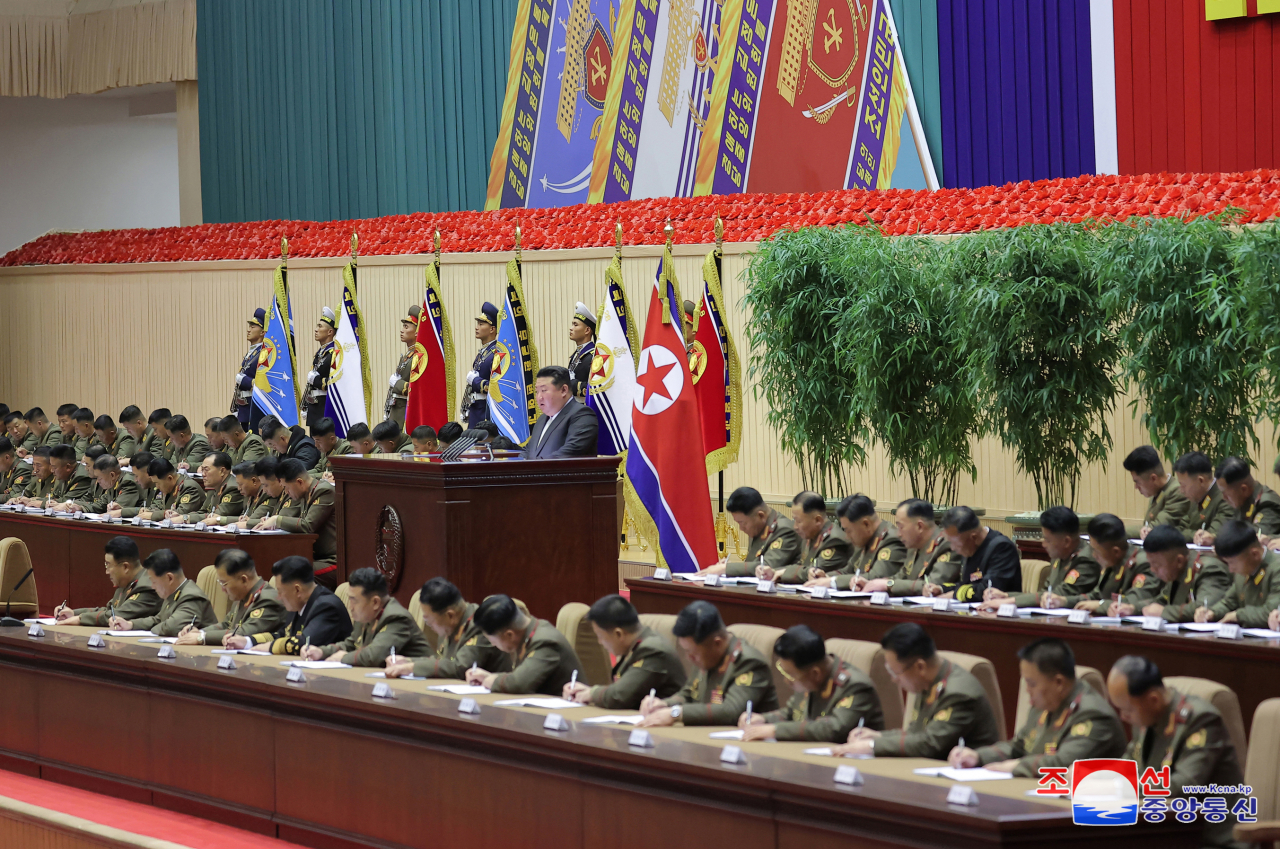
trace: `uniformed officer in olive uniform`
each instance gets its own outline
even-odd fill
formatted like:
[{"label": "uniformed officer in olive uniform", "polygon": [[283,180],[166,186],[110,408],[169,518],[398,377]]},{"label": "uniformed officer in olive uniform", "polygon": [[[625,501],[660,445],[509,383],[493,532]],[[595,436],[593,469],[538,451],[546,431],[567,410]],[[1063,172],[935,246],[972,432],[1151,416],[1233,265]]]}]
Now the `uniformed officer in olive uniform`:
[{"label": "uniformed officer in olive uniform", "polygon": [[[277,473],[289,497],[289,502],[282,501],[279,514],[262,519],[255,527],[259,529],[280,529],[293,533],[316,534],[312,558],[317,581],[331,589],[336,587],[337,550],[333,484],[309,477],[306,467],[301,460],[290,458],[280,462],[277,467]],[[297,508],[290,510],[291,502]]]},{"label": "uniformed officer in olive uniform", "polygon": [[337,456],[344,456],[352,453],[352,447],[348,441],[337,436],[335,423],[328,417],[324,417],[310,426],[310,434],[321,454],[321,460],[308,472],[312,477],[321,478],[333,482],[332,471],[330,467],[330,458]]},{"label": "uniformed officer in olive uniform", "polygon": [[289,500],[278,472],[279,460],[272,456],[267,456],[253,464],[253,473],[261,481],[261,490],[251,499],[245,499],[253,504],[246,503],[242,517],[237,521],[241,527],[254,528],[265,518],[279,514],[284,502]]},{"label": "uniformed officer in olive uniform", "polygon": [[1234,509],[1225,499],[1215,479],[1213,464],[1206,455],[1197,450],[1185,454],[1175,462],[1173,468],[1181,491],[1192,505],[1187,522],[1192,534],[1189,538],[1196,544],[1211,545],[1213,537],[1224,522],[1234,517]]},{"label": "uniformed officer in olive uniform", "polygon": [[937,525],[933,506],[928,502],[915,498],[902,501],[895,510],[894,526],[907,550],[900,570],[891,577],[872,579],[862,586],[864,592],[884,591],[895,597],[930,595],[935,593],[926,588],[936,588],[939,592],[951,590],[958,584],[961,557],[952,552],[942,528]]},{"label": "uniformed officer in olive uniform", "polygon": [[313,358],[312,368],[305,381],[303,399],[305,410],[306,425],[310,427],[324,416],[333,357],[337,323],[336,315],[330,307],[324,306],[314,332],[314,340],[320,345]]},{"label": "uniformed officer in olive uniform", "polygon": [[219,431],[227,443],[224,449],[231,457],[233,467],[246,462],[253,463],[269,454],[267,445],[258,433],[246,433],[238,419],[230,415],[220,420]]},{"label": "uniformed officer in olive uniform", "polygon": [[580,681],[565,686],[562,697],[586,704],[609,709],[637,710],[646,696],[652,694],[661,699],[673,696],[683,688],[687,679],[687,673],[674,647],[654,631],[641,623],[638,612],[628,601],[616,593],[602,597],[593,604],[587,614],[598,641],[617,661],[612,668],[611,683],[591,685]]},{"label": "uniformed officer in olive uniform", "polygon": [[34,475],[33,465],[18,461],[16,450],[10,439],[6,437],[0,437],[0,502],[7,501],[11,498],[20,497]]},{"label": "uniformed officer in olive uniform", "polygon": [[[1239,758],[1221,713],[1207,701],[1165,685],[1159,668],[1145,657],[1129,655],[1119,659],[1111,669],[1107,683],[1110,698],[1124,721],[1133,727],[1134,733],[1124,757],[1136,761],[1139,777],[1149,769],[1159,773],[1168,768],[1168,789],[1173,797],[1184,795],[1181,789],[1187,786],[1242,785],[1244,780]],[[1244,845],[1232,841],[1235,817],[1228,816],[1222,823],[1210,823],[1206,818],[1201,845],[1244,849]],[[1227,810],[1231,811],[1242,797],[1227,794]]]},{"label": "uniformed officer in olive uniform", "polygon": [[1195,622],[1236,623],[1245,628],[1268,628],[1268,614],[1280,607],[1280,553],[1264,548],[1253,525],[1233,519],[1224,525],[1215,540],[1215,554],[1225,562],[1229,570],[1235,577],[1232,589],[1211,606],[1196,608]]},{"label": "uniformed officer in olive uniform", "polygon": [[350,589],[348,605],[354,627],[352,634],[342,641],[322,646],[313,645],[299,655],[305,660],[325,659],[361,667],[382,667],[393,649],[398,656],[416,657],[430,654],[431,647],[411,614],[391,595],[385,576],[373,567],[364,567],[354,571],[348,578]]},{"label": "uniformed officer in olive uniform", "polygon": [[467,428],[475,428],[479,423],[488,419],[488,385],[492,370],[493,359],[496,349],[498,310],[492,303],[485,301],[481,308],[481,314],[475,318],[475,337],[481,345],[473,361],[472,367],[465,379],[465,386],[459,421],[464,422]]},{"label": "uniformed officer in olive uniform", "polygon": [[[741,562],[723,561],[704,570],[704,574],[724,574],[732,577],[757,576],[783,571],[789,566],[799,563],[801,555],[801,543],[791,518],[782,516],[774,509],[766,505],[760,493],[752,487],[739,487],[732,492],[726,502],[726,509],[749,540],[745,560]],[[766,573],[760,566],[766,567],[772,573]]]},{"label": "uniformed officer in olive uniform", "polygon": [[230,455],[222,451],[215,451],[206,456],[200,466],[204,488],[204,495],[200,504],[189,510],[180,510],[182,523],[199,523],[212,519],[217,524],[227,524],[242,514],[243,498],[231,473],[232,464]]},{"label": "uniformed officer in olive uniform", "polygon": [[561,695],[569,681],[581,676],[581,663],[570,643],[551,623],[531,616],[520,610],[510,597],[500,594],[487,597],[475,611],[475,621],[492,645],[512,656],[512,669],[508,672],[493,672],[476,668],[467,670],[465,679],[468,684],[483,686],[495,693]]},{"label": "uniformed officer in olive uniform", "polygon": [[104,453],[95,459],[93,465],[93,475],[95,483],[88,495],[84,498],[76,500],[76,507],[85,513],[104,514],[114,505],[121,509],[136,507],[141,499],[141,494],[133,475],[122,472],[119,462],[114,455]]},{"label": "uniformed officer in olive uniform", "polygon": [[843,530],[851,542],[852,552],[850,559],[840,570],[829,574],[819,567],[813,571],[813,577],[806,583],[810,586],[832,586],[840,590],[861,590],[869,580],[883,578],[888,579],[900,571],[906,558],[906,548],[894,526],[878,516],[873,499],[865,495],[858,494],[844,499],[837,508],[837,516]]},{"label": "uniformed officer in olive uniform", "polygon": [[798,625],[790,628],[776,640],[773,650],[776,666],[788,680],[795,691],[783,709],[762,713],[742,714],[738,723],[744,730],[744,740],[809,741],[843,743],[855,728],[860,726],[882,731],[884,722],[880,701],[873,682],[866,673],[827,652],[823,638],[806,625]]},{"label": "uniformed officer in olive uniform", "polygon": [[406,316],[401,319],[400,341],[407,346],[389,380],[389,387],[384,404],[384,418],[404,424],[415,356],[417,352],[417,334],[421,313],[420,305],[409,306]]},{"label": "uniformed officer in olive uniform", "polygon": [[438,643],[435,652],[425,657],[400,659],[395,663],[387,659],[386,677],[397,678],[412,674],[418,677],[444,679],[462,679],[472,666],[491,672],[506,672],[512,669],[512,656],[493,646],[474,619],[478,605],[468,603],[454,584],[440,577],[433,577],[424,584],[420,593],[423,621],[437,635]]},{"label": "uniformed officer in olive uniform", "polygon": [[1123,461],[1123,468],[1130,473],[1135,487],[1149,502],[1140,534],[1144,538],[1151,528],[1161,524],[1175,524],[1189,536],[1194,532],[1191,503],[1182,492],[1175,477],[1166,473],[1159,455],[1152,446],[1140,446],[1128,454]]},{"label": "uniformed officer in olive uniform", "polygon": [[133,404],[124,408],[120,414],[119,423],[134,440],[135,446],[131,453],[123,456],[117,455],[122,464],[127,463],[132,456],[139,453],[146,452],[156,456],[160,456],[163,448],[163,441],[148,422],[141,409]]},{"label": "uniformed officer in olive uniform", "polygon": [[1124,522],[1113,514],[1100,512],[1088,524],[1089,545],[1094,558],[1102,568],[1098,583],[1089,593],[1081,595],[1053,596],[1046,598],[1046,607],[1070,607],[1086,610],[1099,615],[1110,615],[1115,604],[1136,605],[1159,594],[1162,589],[1162,580],[1151,571],[1143,546],[1130,543]]},{"label": "uniformed officer in olive uniform", "polygon": [[57,481],[52,472],[51,455],[52,448],[48,446],[40,446],[33,452],[32,463],[33,474],[19,495],[15,495],[10,501],[31,506],[43,506],[45,499],[51,496],[53,488]]},{"label": "uniformed officer in olive uniform", "polygon": [[570,387],[574,397],[580,400],[585,398],[589,384],[590,373],[595,351],[596,342],[595,338],[597,319],[583,302],[576,302],[569,330],[569,337],[576,347],[569,360],[568,369],[570,373]]},{"label": "uniformed officer in olive uniform", "polygon": [[112,598],[106,607],[72,609],[60,605],[53,613],[60,624],[70,626],[106,626],[115,615],[130,621],[157,614],[163,602],[152,587],[149,575],[142,567],[138,548],[134,540],[126,536],[117,536],[110,539],[105,546],[104,564],[107,575],[115,588]]},{"label": "uniformed officer in olive uniform", "polygon": [[166,428],[172,443],[172,453],[169,460],[176,469],[188,471],[194,473],[199,467],[204,458],[211,450],[207,437],[203,434],[193,434],[188,419],[182,415],[175,415],[166,421]]},{"label": "uniformed officer in olive uniform", "polygon": [[235,414],[248,431],[256,431],[258,422],[265,412],[252,399],[252,391],[262,350],[265,331],[266,311],[258,307],[247,323],[246,339],[250,346],[243,358],[241,366],[235,377],[230,412]]},{"label": "uniformed officer in olive uniform", "polygon": [[1258,534],[1268,537],[1280,534],[1280,495],[1256,480],[1248,463],[1238,457],[1228,457],[1219,463],[1215,471],[1217,483],[1225,498],[1235,510],[1236,517],[1254,526]]},{"label": "uniformed officer in olive uniform", "polygon": [[769,574],[756,576],[789,584],[807,582],[813,567],[829,572],[837,571],[847,563],[852,548],[848,538],[838,524],[828,518],[825,500],[819,495],[810,491],[802,491],[793,498],[791,508],[793,526],[801,542],[800,561],[789,566],[778,574],[772,574],[772,569],[758,570]]},{"label": "uniformed officer in olive uniform", "polygon": [[238,649],[259,646],[268,646],[272,654],[298,655],[313,644],[324,645],[339,642],[350,636],[353,626],[345,605],[336,595],[326,588],[315,583],[313,566],[306,557],[291,555],[273,564],[272,570],[274,583],[281,603],[290,616],[289,621],[272,633],[260,632],[248,637],[226,637],[223,642],[229,647]]},{"label": "uniformed officer in olive uniform", "polygon": [[176,521],[184,514],[198,510],[205,500],[205,493],[199,484],[192,478],[182,475],[167,461],[161,459],[153,461],[149,469],[149,474],[155,481],[157,491],[149,510],[142,511],[138,514],[142,519],[158,522],[167,518]]},{"label": "uniformed officer in olive uniform", "polygon": [[161,637],[177,637],[182,630],[190,627],[201,628],[213,625],[217,620],[210,602],[194,582],[186,578],[177,556],[170,549],[160,549],[147,556],[143,564],[148,573],[151,583],[162,603],[156,614],[128,620],[117,614],[111,621],[108,627],[114,630],[149,630]]},{"label": "uniformed officer in olive uniform", "polygon": [[729,632],[715,606],[708,602],[699,600],[688,605],[678,614],[672,630],[682,650],[692,661],[698,672],[676,695],[663,699],[646,696],[641,704],[642,726],[653,727],[682,723],[686,725],[736,725],[750,701],[754,710],[767,713],[779,709],[779,701],[767,659],[754,648]]},{"label": "uniformed officer in olive uniform", "polygon": [[218,553],[214,563],[218,582],[231,601],[223,621],[215,626],[183,628],[176,642],[180,644],[224,646],[226,637],[252,636],[261,633],[271,633],[284,622],[285,611],[278,598],[276,590],[258,575],[253,559],[243,549],[229,548]]},{"label": "uniformed officer in olive uniform", "polygon": [[16,450],[21,448],[24,453],[28,453],[40,444],[40,437],[30,429],[29,425],[21,411],[11,411],[4,416],[5,432]]},{"label": "uniformed officer in olive uniform", "polygon": [[1038,778],[1040,767],[1070,767],[1076,760],[1120,757],[1126,746],[1126,735],[1118,717],[1105,696],[1077,676],[1073,652],[1063,640],[1042,637],[1018,650],[1021,678],[1026,685],[1031,707],[1026,722],[1014,738],[976,749],[956,747],[947,758],[953,767],[968,768],[983,766],[998,772],[1010,772],[1019,777]]},{"label": "uniformed officer in olive uniform", "polygon": [[127,430],[121,431],[109,415],[104,414],[98,416],[94,423],[95,436],[98,443],[102,445],[108,453],[120,459],[125,461],[136,452],[136,441]]},{"label": "uniformed officer in olive uniform", "polygon": [[94,482],[77,458],[73,447],[67,444],[53,447],[50,452],[51,466],[55,482],[45,505],[65,509],[75,502],[88,496]]},{"label": "uniformed officer in olive uniform", "polygon": [[885,654],[885,665],[894,681],[909,693],[915,694],[905,729],[879,732],[863,727],[851,732],[848,743],[832,749],[836,756],[873,754],[878,757],[892,756],[945,759],[962,739],[968,745],[980,747],[996,743],[1002,735],[982,685],[972,674],[938,655],[933,640],[917,622],[903,622],[886,632],[881,641]]},{"label": "uniformed officer in olive uniform", "polygon": [[1086,595],[1097,585],[1102,569],[1080,537],[1078,516],[1069,508],[1059,505],[1042,512],[1040,520],[1044,548],[1051,559],[1051,565],[1037,592],[1010,593],[994,588],[986,590],[981,608],[995,610],[1005,603],[1013,603],[1020,607],[1047,607],[1051,599],[1058,606],[1065,606],[1066,598]]},{"label": "uniformed officer in olive uniform", "polygon": [[1233,589],[1233,579],[1225,564],[1211,553],[1199,551],[1191,552],[1181,531],[1173,525],[1161,525],[1151,531],[1143,542],[1144,551],[1159,591],[1146,598],[1139,591],[1135,591],[1110,608],[1110,616],[1134,615],[1137,611],[1146,616],[1162,616],[1167,622],[1192,622],[1197,608],[1212,606]]}]

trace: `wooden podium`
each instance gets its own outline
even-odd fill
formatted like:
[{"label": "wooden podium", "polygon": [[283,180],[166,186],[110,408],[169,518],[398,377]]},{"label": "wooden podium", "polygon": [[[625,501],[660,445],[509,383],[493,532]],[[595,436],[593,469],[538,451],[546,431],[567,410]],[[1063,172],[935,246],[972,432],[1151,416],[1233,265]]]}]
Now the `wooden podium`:
[{"label": "wooden podium", "polygon": [[430,577],[441,576],[456,584],[468,601],[478,602],[487,595],[502,592],[524,601],[534,615],[554,622],[561,605],[574,600],[589,604],[604,595],[618,591],[618,457],[535,460],[519,459],[441,463],[372,455],[331,457],[335,483],[340,582],[358,567],[373,566],[386,573],[395,597],[405,605]]}]

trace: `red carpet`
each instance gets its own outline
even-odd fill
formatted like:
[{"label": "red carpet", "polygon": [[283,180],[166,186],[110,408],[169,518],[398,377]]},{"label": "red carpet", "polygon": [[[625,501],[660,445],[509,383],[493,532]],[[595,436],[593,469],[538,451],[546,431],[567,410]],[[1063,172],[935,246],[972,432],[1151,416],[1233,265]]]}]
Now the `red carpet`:
[{"label": "red carpet", "polygon": [[139,835],[171,841],[198,849],[303,849],[296,844],[256,834],[195,817],[98,794],[56,783],[0,770],[0,795]]}]

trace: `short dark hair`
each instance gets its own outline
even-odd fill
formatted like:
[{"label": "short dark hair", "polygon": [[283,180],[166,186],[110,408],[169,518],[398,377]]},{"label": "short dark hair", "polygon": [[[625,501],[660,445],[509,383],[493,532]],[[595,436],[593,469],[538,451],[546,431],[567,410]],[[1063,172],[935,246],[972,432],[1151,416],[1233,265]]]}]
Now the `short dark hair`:
[{"label": "short dark hair", "polygon": [[279,479],[279,461],[276,457],[267,455],[254,462],[254,468],[257,475],[263,477]]},{"label": "short dark hair", "polygon": [[11,440],[7,437],[0,437],[0,455],[15,453],[15,448]]},{"label": "short dark hair", "polygon": [[1233,557],[1241,554],[1252,546],[1259,544],[1257,533],[1254,526],[1238,520],[1229,520],[1224,524],[1215,537],[1214,551],[1217,556],[1222,558]]},{"label": "short dark hair", "polygon": [[238,430],[243,430],[243,425],[236,415],[229,415],[223,417],[219,420],[218,431],[223,433],[232,432]]},{"label": "short dark hair", "polygon": [[50,447],[50,454],[51,458],[74,463],[76,459],[75,449],[71,445],[65,444],[61,444]]},{"label": "short dark hair", "polygon": [[920,624],[913,622],[903,622],[894,626],[883,635],[880,641],[882,648],[893,652],[903,665],[917,660],[931,660],[936,654],[935,642]]},{"label": "short dark hair", "polygon": [[15,421],[24,419],[22,411],[13,411],[3,414],[3,423],[7,425]]},{"label": "short dark hair", "polygon": [[448,444],[453,442],[460,438],[463,432],[461,424],[452,421],[442,425],[437,434],[439,442]]},{"label": "short dark hair", "polygon": [[211,460],[214,467],[229,470],[231,469],[233,464],[231,456],[227,453],[223,451],[213,451],[205,456]]},{"label": "short dark hair", "polygon": [[587,620],[603,629],[610,629],[619,628],[628,632],[638,631],[641,626],[638,612],[633,605],[619,594],[611,594],[602,597],[592,604],[586,616]]},{"label": "short dark hair", "polygon": [[336,433],[336,426],[332,418],[326,417],[321,418],[311,425],[310,430],[310,434],[313,438],[319,436],[328,436]]},{"label": "short dark hair", "polygon": [[822,496],[811,491],[802,491],[793,498],[792,503],[793,507],[798,506],[805,513],[825,513],[826,509],[826,503]]},{"label": "short dark hair", "polygon": [[138,563],[140,558],[139,548],[134,540],[127,536],[119,535],[109,539],[104,548],[105,553],[110,555],[118,562],[124,561]]},{"label": "short dark hair", "polygon": [[1215,478],[1225,480],[1227,484],[1236,484],[1250,476],[1251,472],[1249,464],[1241,458],[1230,456],[1221,461],[1215,470]]},{"label": "short dark hair", "polygon": [[27,422],[32,422],[47,418],[47,417],[41,407],[32,407],[25,413],[24,418]]},{"label": "short dark hair", "polygon": [[167,477],[176,473],[176,469],[169,460],[162,457],[153,459],[147,471],[152,477],[161,478]]},{"label": "short dark hair", "polygon": [[401,434],[401,428],[399,422],[393,419],[387,419],[377,425],[373,428],[372,434],[375,441],[388,441],[397,439]]},{"label": "short dark hair", "polygon": [[519,611],[513,600],[505,594],[496,594],[485,598],[478,607],[473,619],[485,634],[496,634],[510,626],[517,618]]},{"label": "short dark hair", "polygon": [[778,658],[790,662],[800,670],[822,660],[827,654],[823,638],[808,625],[800,624],[791,627],[778,637],[773,646],[773,654]]},{"label": "short dark hair", "polygon": [[371,432],[367,424],[363,422],[359,422],[352,426],[347,432],[347,439],[350,441],[363,439],[371,436]]},{"label": "short dark hair", "polygon": [[1131,473],[1142,474],[1163,471],[1163,465],[1159,455],[1152,446],[1144,445],[1134,449],[1125,457],[1122,463],[1123,468]]},{"label": "short dark hair", "polygon": [[457,586],[445,579],[437,576],[426,581],[420,591],[420,603],[429,608],[435,613],[439,614],[463,602],[463,597]]},{"label": "short dark hair", "polygon": [[[96,471],[106,471],[119,470],[120,466],[118,459],[115,456],[105,452],[94,460],[93,467]],[[85,455],[88,456],[88,451]]]},{"label": "short dark hair", "polygon": [[428,425],[419,425],[412,430],[411,435],[412,440],[423,441],[432,440],[437,438],[437,434],[435,429]]},{"label": "short dark hair", "polygon": [[[50,457],[52,449],[51,446],[42,445],[37,447],[33,453],[34,457],[41,457],[47,459]],[[73,457],[74,455],[74,449],[73,451]]]},{"label": "short dark hair", "polygon": [[726,502],[726,511],[732,513],[749,514],[765,506],[764,500],[760,492],[752,487],[743,486],[735,489],[729,496]]},{"label": "short dark hair", "polygon": [[257,475],[256,468],[256,463],[252,461],[246,461],[232,466],[232,473],[241,477],[250,478]]},{"label": "short dark hair", "polygon": [[385,575],[373,567],[363,567],[356,570],[348,576],[348,582],[351,588],[359,587],[367,595],[376,595],[384,598],[388,596],[390,591]]},{"label": "short dark hair", "polygon": [[955,528],[957,532],[962,533],[977,530],[980,526],[980,521],[978,515],[972,508],[965,506],[956,506],[948,509],[944,515],[941,524],[943,528]]},{"label": "short dark hair", "polygon": [[79,405],[68,403],[67,404],[63,404],[58,407],[56,413],[57,416],[73,416],[76,410],[79,409]]},{"label": "short dark hair", "polygon": [[205,420],[204,427],[209,430],[216,433],[222,431],[222,417],[215,416]]},{"label": "short dark hair", "polygon": [[1040,524],[1043,529],[1056,533],[1079,534],[1079,519],[1076,513],[1068,507],[1057,505],[1042,512],[1040,516]]},{"label": "short dark hair", "polygon": [[85,451],[83,457],[91,461],[95,461],[100,457],[108,453],[105,447],[100,444],[95,444],[88,447]]},{"label": "short dark hair", "polygon": [[570,378],[570,373],[566,367],[557,365],[550,365],[539,368],[535,379],[540,378],[550,378],[553,384],[557,389],[568,385]]},{"label": "short dark hair", "polygon": [[1210,460],[1203,452],[1193,451],[1184,454],[1176,460],[1173,466],[1174,473],[1193,474],[1212,474],[1214,469]]},{"label": "short dark hair", "polygon": [[1127,691],[1130,696],[1138,697],[1143,695],[1154,688],[1163,686],[1163,680],[1159,667],[1146,657],[1137,655],[1127,655],[1120,658],[1112,667],[1112,671],[1118,673],[1126,679]]},{"label": "short dark hair", "polygon": [[1019,660],[1033,664],[1039,672],[1047,676],[1060,674],[1069,680],[1074,680],[1076,676],[1074,655],[1069,645],[1063,640],[1052,637],[1043,637],[1023,646],[1017,653]]},{"label": "short dark hair", "polygon": [[1143,549],[1148,553],[1158,553],[1177,549],[1183,551],[1187,550],[1187,541],[1181,530],[1172,524],[1162,524],[1151,529],[1143,542]]},{"label": "short dark hair", "polygon": [[708,601],[698,600],[687,605],[677,616],[672,628],[673,636],[693,639],[694,643],[700,644],[725,630],[724,622],[717,608]]},{"label": "short dark hair", "polygon": [[174,573],[181,571],[181,564],[176,554],[171,549],[158,549],[147,556],[144,562],[144,567],[157,576]]},{"label": "short dark hair", "polygon": [[485,420],[478,423],[475,427],[475,429],[482,430],[487,434],[489,438],[496,438],[500,433],[498,425],[492,421],[488,420]]},{"label": "short dark hair", "polygon": [[77,422],[93,422],[94,418],[95,418],[93,413],[89,408],[80,407],[71,414],[72,419]]},{"label": "short dark hair", "polygon": [[490,448],[493,450],[514,450],[519,447],[510,439],[504,435],[499,435],[490,442]]},{"label": "short dark hair", "polygon": [[231,576],[241,574],[247,571],[255,571],[255,565],[253,560],[245,550],[238,548],[226,548],[219,552],[214,561],[215,567],[221,569]]},{"label": "short dark hair", "polygon": [[906,514],[908,518],[918,518],[931,523],[935,522],[935,511],[933,506],[930,502],[917,498],[909,498],[899,503],[897,510],[906,507]]},{"label": "short dark hair", "polygon": [[292,555],[275,562],[272,567],[272,574],[277,577],[279,583],[286,582],[308,584],[314,583],[314,568],[312,562],[304,556]]},{"label": "short dark hair", "polygon": [[164,426],[167,431],[172,432],[185,432],[190,431],[190,424],[188,420],[184,415],[179,414],[173,416],[166,420]]},{"label": "short dark hair", "polygon": [[1118,516],[1108,513],[1098,513],[1089,522],[1087,528],[1090,538],[1099,542],[1112,545],[1126,542],[1128,538],[1127,530],[1123,521]]},{"label": "short dark hair", "polygon": [[130,423],[138,420],[143,417],[142,411],[135,405],[129,405],[122,410],[119,416],[120,423]]},{"label": "short dark hair", "polygon": [[167,428],[167,422],[172,416],[171,411],[167,408],[158,408],[152,412],[148,418],[148,424],[154,424],[158,422]]},{"label": "short dark hair", "polygon": [[259,434],[265,439],[270,439],[284,426],[275,416],[267,415],[260,420],[258,427]]},{"label": "short dark hair", "polygon": [[277,469],[277,475],[279,479],[286,481],[294,481],[306,475],[307,471],[305,464],[302,460],[295,458],[288,458],[279,461]]},{"label": "short dark hair", "polygon": [[855,494],[842,500],[836,510],[837,517],[846,519],[852,522],[871,516],[877,515],[875,503],[870,497],[863,494]]}]

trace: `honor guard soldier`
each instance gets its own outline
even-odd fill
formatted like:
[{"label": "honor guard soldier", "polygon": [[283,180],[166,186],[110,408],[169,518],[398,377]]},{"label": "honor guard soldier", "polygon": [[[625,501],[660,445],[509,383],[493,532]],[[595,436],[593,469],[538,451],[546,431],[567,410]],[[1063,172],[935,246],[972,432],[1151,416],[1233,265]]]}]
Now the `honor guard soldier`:
[{"label": "honor guard soldier", "polygon": [[161,600],[152,587],[149,574],[142,568],[138,546],[132,538],[125,536],[115,536],[108,541],[105,547],[104,564],[107,575],[115,589],[112,599],[105,607],[74,609],[61,605],[53,612],[59,624],[69,626],[106,626],[115,615],[130,620],[155,615],[161,607]]},{"label": "honor guard soldier", "polygon": [[337,319],[332,309],[325,305],[314,332],[314,340],[321,345],[314,355],[312,368],[307,376],[303,398],[306,411],[305,415],[307,427],[311,427],[324,416],[334,349],[334,340],[336,333]]},{"label": "honor guard soldier", "polygon": [[751,487],[739,487],[732,492],[726,502],[726,509],[749,541],[745,560],[741,562],[723,561],[704,570],[702,574],[724,574],[731,577],[749,576],[762,577],[767,569],[779,574],[801,560],[801,541],[795,530],[793,521],[767,505],[759,491]]},{"label": "honor guard soldier", "polygon": [[765,713],[779,709],[779,703],[768,660],[754,648],[727,630],[717,608],[709,602],[698,600],[685,607],[677,616],[672,631],[682,651],[690,658],[697,670],[696,675],[675,695],[665,699],[647,696],[641,702],[642,726],[657,727],[682,723],[686,725],[736,725],[750,701],[754,709]]},{"label": "honor guard soldier", "polygon": [[398,659],[394,664],[388,657],[385,675],[392,679],[412,674],[418,677],[444,679],[463,679],[471,667],[491,672],[506,672],[512,670],[512,656],[491,644],[474,619],[479,605],[467,602],[454,584],[440,577],[433,577],[423,585],[420,595],[424,624],[437,634],[438,644],[435,653],[426,657]]},{"label": "honor guard soldier", "polygon": [[460,422],[465,421],[467,428],[474,428],[481,422],[488,419],[488,385],[492,370],[493,357],[496,349],[498,310],[492,303],[484,302],[481,309],[481,314],[475,318],[475,338],[479,341],[481,346],[465,379],[466,383],[460,414]]},{"label": "honor guard soldier", "polygon": [[421,314],[421,305],[413,305],[408,310],[406,317],[401,319],[400,341],[407,347],[389,380],[389,388],[384,405],[384,418],[391,419],[403,424],[405,418],[415,356],[417,352],[417,332]]},{"label": "honor guard soldier", "polygon": [[646,696],[652,693],[663,699],[674,695],[685,686],[687,674],[674,646],[641,622],[638,613],[631,603],[617,594],[603,596],[592,605],[586,617],[591,624],[599,643],[618,659],[612,670],[611,683],[591,686],[583,682],[574,682],[564,687],[562,698],[607,709],[637,710]]},{"label": "honor guard soldier", "polygon": [[583,302],[577,302],[570,326],[569,338],[576,346],[567,366],[571,376],[570,384],[573,396],[580,400],[586,397],[595,350],[595,339],[597,320]]},{"label": "honor guard soldier", "polygon": [[466,680],[467,684],[483,686],[495,693],[526,694],[539,693],[550,696],[561,696],[566,685],[581,674],[581,664],[573,648],[565,637],[548,621],[536,618],[521,610],[509,596],[499,594],[487,597],[478,607],[475,614],[476,622],[491,644],[512,657],[512,671],[497,673],[479,669],[467,669]]},{"label": "honor guard soldier", "polygon": [[958,768],[986,767],[997,772],[1007,772],[1019,777],[1038,778],[1042,767],[1070,767],[1076,760],[1120,757],[1126,746],[1126,735],[1118,717],[1105,696],[1077,676],[1073,652],[1064,641],[1053,638],[1041,638],[1023,647],[1018,653],[1021,677],[1027,688],[1031,709],[1024,725],[1014,738],[976,749],[956,747],[949,755],[949,765]]},{"label": "honor guard soldier", "polygon": [[239,371],[235,377],[232,401],[230,412],[234,413],[247,430],[255,430],[263,412],[252,400],[252,391],[262,351],[265,332],[266,311],[258,307],[247,323],[246,339],[250,346],[244,357]]},{"label": "honor guard soldier", "polygon": [[778,573],[767,567],[756,577],[788,584],[802,583],[808,580],[812,569],[817,568],[832,572],[842,568],[848,561],[851,551],[851,544],[839,525],[828,518],[825,500],[817,493],[802,491],[792,499],[791,512],[794,528],[801,542],[800,560]]},{"label": "honor guard soldier", "polygon": [[1189,536],[1193,533],[1191,503],[1182,492],[1175,477],[1165,472],[1159,455],[1152,446],[1140,446],[1126,456],[1122,465],[1130,474],[1136,489],[1144,496],[1150,499],[1140,534],[1144,538],[1151,528],[1161,524],[1174,524]]}]

